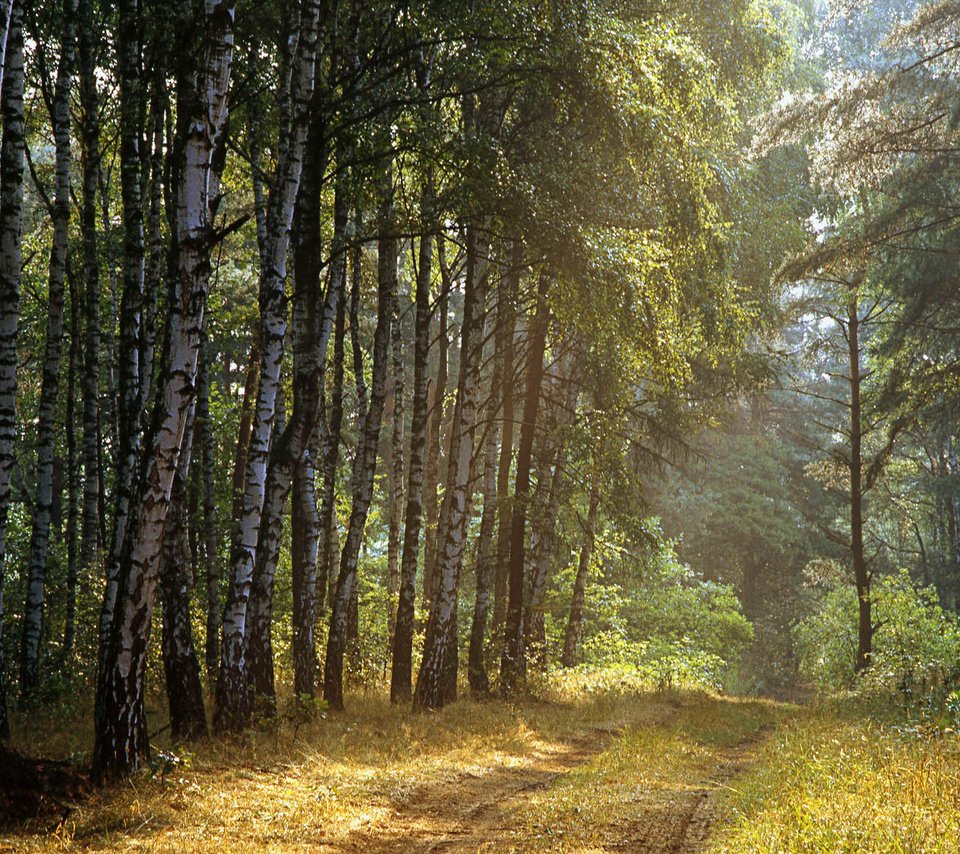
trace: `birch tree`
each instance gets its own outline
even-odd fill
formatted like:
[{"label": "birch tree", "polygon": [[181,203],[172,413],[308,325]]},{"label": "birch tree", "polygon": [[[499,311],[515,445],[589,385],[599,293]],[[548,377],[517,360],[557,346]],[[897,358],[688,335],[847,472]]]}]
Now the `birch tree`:
[{"label": "birch tree", "polygon": [[5,57],[4,77],[0,103],[2,107],[3,132],[0,147],[0,740],[9,737],[10,731],[7,711],[2,646],[4,569],[6,550],[6,538],[17,437],[16,405],[17,383],[17,348],[21,270],[24,149],[24,99],[23,10],[20,0],[14,0],[11,10]]},{"label": "birch tree", "polygon": [[463,322],[461,332],[461,356],[449,458],[447,485],[444,500],[448,512],[438,528],[437,579],[425,636],[423,656],[413,700],[414,709],[429,709],[445,705],[444,681],[445,668],[453,654],[451,647],[457,643],[454,624],[460,568],[464,553],[468,515],[470,479],[477,411],[480,362],[482,358],[483,322],[488,274],[489,239],[482,229],[474,225],[468,229]]},{"label": "birch tree", "polygon": [[[398,248],[394,220],[392,171],[387,165],[382,179],[378,257],[377,324],[375,329],[369,401],[360,424],[358,443],[352,470],[352,498],[350,519],[342,551],[331,615],[324,666],[323,697],[333,709],[343,709],[343,664],[352,599],[356,594],[357,565],[364,529],[372,500],[380,431],[386,392],[386,375],[388,366],[390,330],[397,275]],[[359,268],[355,260],[354,269],[355,275]]]},{"label": "birch tree", "polygon": [[269,198],[260,282],[261,327],[260,334],[260,378],[247,457],[243,504],[232,552],[229,593],[223,617],[220,677],[218,681],[214,721],[218,730],[235,729],[244,726],[248,713],[244,647],[247,635],[247,605],[254,573],[266,487],[267,468],[287,323],[285,285],[290,230],[301,176],[311,103],[316,77],[318,28],[320,8],[318,0],[303,0],[300,8],[289,93],[291,110],[289,127],[282,127],[281,153]]},{"label": "birch tree", "polygon": [[[430,284],[431,280],[433,235],[428,231],[420,235],[415,294],[414,373],[406,506],[404,516],[404,529],[397,610],[392,644],[391,701],[397,703],[409,702],[412,694],[412,650],[414,626],[416,584],[423,506],[424,463],[427,438],[428,405],[428,376],[430,341]],[[421,218],[425,227],[430,224],[432,197],[432,175],[428,175],[421,197]]]},{"label": "birch tree", "polygon": [[120,307],[119,374],[117,410],[118,465],[112,537],[107,558],[107,592],[104,598],[102,619],[104,637],[109,631],[108,623],[115,603],[119,569],[119,554],[123,544],[140,444],[141,413],[145,403],[146,381],[146,365],[141,365],[143,331],[142,316],[145,285],[145,242],[141,171],[144,123],[142,84],[140,70],[142,47],[139,39],[142,25],[138,0],[120,0],[117,39],[117,61],[120,89],[120,158],[123,237],[123,276]]},{"label": "birch tree", "polygon": [[95,780],[103,782],[136,770],[148,755],[149,745],[143,703],[146,654],[163,542],[163,529],[193,395],[209,277],[211,244],[215,238],[213,218],[218,204],[221,163],[217,156],[226,126],[234,37],[234,6],[232,0],[208,0],[195,19],[189,4],[182,7],[181,24],[194,35],[194,51],[179,69],[177,80],[177,127],[174,156],[176,274],[171,283],[164,376],[157,389],[153,420],[143,463],[138,497],[125,535],[120,566],[120,582],[99,680],[92,773]]},{"label": "birch tree", "polygon": [[36,490],[28,565],[27,595],[24,610],[21,648],[20,691],[27,694],[39,686],[39,665],[51,516],[54,499],[54,466],[57,402],[59,393],[65,300],[64,285],[68,258],[71,193],[71,129],[70,102],[76,55],[76,0],[65,0],[63,10],[64,21],[59,62],[50,108],[50,116],[55,146],[55,182],[53,198],[49,205],[53,234],[49,263],[47,327],[40,403],[38,412]]},{"label": "birch tree", "polygon": [[[320,224],[320,200],[326,160],[324,128],[321,113],[312,119],[295,213],[294,256],[296,291],[293,301],[293,326],[294,395],[292,417],[273,445],[269,462],[263,518],[263,540],[258,549],[258,559],[250,603],[249,664],[254,692],[272,705],[274,694],[271,638],[273,586],[280,550],[280,520],[294,478],[307,461],[319,414],[321,373],[340,295],[341,280],[331,278],[324,298],[321,287],[322,263]],[[299,497],[302,521],[308,525],[296,533],[310,541],[298,542],[298,573],[302,581],[300,605],[302,613],[297,625],[301,633],[306,630],[305,620],[309,619],[311,637],[302,639],[301,644],[312,643],[313,606],[311,589],[315,590],[315,574],[318,531],[311,523],[316,511],[304,506],[302,493]],[[301,684],[309,678],[303,674]]]},{"label": "birch tree", "polygon": [[527,361],[524,406],[518,448],[516,475],[511,512],[510,556],[505,640],[501,663],[500,678],[501,691],[507,695],[511,694],[525,674],[525,658],[523,622],[525,582],[524,564],[525,558],[525,538],[532,453],[539,408],[540,389],[544,370],[543,362],[550,309],[546,301],[551,275],[545,272],[540,275],[538,287],[536,313],[531,325]]}]

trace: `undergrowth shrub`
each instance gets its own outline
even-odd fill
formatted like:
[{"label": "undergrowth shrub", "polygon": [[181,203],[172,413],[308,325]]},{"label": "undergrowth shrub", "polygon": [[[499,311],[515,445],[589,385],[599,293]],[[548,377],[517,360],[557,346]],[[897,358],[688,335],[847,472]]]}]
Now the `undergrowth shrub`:
[{"label": "undergrowth shrub", "polygon": [[960,683],[960,625],[956,615],[941,608],[935,589],[914,584],[906,571],[876,579],[872,592],[875,626],[871,666],[859,677],[852,671],[856,651],[857,602],[855,590],[848,584],[832,586],[821,596],[815,611],[796,626],[794,635],[802,675],[822,693],[853,691],[864,696],[894,696],[910,715],[940,716],[946,711],[951,695]]},{"label": "undergrowth shrub", "polygon": [[628,678],[658,689],[687,688],[724,689],[735,674],[740,654],[753,636],[753,628],[741,611],[741,606],[731,586],[708,581],[678,559],[673,542],[657,538],[641,556],[629,555],[607,547],[606,562],[588,590],[580,668],[587,672],[616,674],[615,678]]}]

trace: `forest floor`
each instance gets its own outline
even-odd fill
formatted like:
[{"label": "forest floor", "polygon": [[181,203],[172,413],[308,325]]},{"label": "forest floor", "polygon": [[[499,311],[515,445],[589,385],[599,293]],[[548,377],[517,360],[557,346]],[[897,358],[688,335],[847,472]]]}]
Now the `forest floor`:
[{"label": "forest floor", "polygon": [[[694,693],[625,693],[607,691],[511,703],[462,701],[437,713],[414,716],[378,695],[348,697],[348,712],[305,722],[284,715],[238,739],[205,741],[190,755],[158,757],[151,768],[114,788],[62,806],[65,813],[0,835],[0,850],[296,851],[375,852],[649,851],[682,852],[703,850],[716,826],[730,813],[726,797],[773,731],[802,713],[797,708],[767,701],[730,699]],[[59,734],[61,752],[85,729],[76,725]],[[35,736],[34,749],[45,741]]]}]

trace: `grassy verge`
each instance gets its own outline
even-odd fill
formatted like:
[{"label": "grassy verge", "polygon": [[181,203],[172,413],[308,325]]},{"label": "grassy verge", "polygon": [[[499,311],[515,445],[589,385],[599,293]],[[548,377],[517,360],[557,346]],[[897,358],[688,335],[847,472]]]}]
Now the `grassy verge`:
[{"label": "grassy verge", "polygon": [[871,718],[851,708],[832,707],[810,710],[780,730],[763,748],[751,770],[735,781],[727,799],[729,824],[717,832],[714,852],[904,852],[956,852],[960,835],[960,748],[955,734],[943,737]]},{"label": "grassy verge", "polygon": [[[407,827],[425,827],[423,815],[410,816],[408,806],[428,803],[472,823],[462,781],[523,779],[522,770],[543,769],[538,786],[486,791],[490,831],[481,848],[488,852],[650,850],[654,840],[690,840],[686,825],[694,818],[708,828],[713,852],[946,852],[960,849],[960,746],[955,733],[939,736],[854,707],[835,705],[804,709],[766,701],[724,698],[698,692],[654,692],[620,682],[585,685],[569,679],[539,686],[539,698],[515,702],[464,700],[434,714],[414,715],[378,694],[349,697],[347,713],[303,720],[284,715],[238,738],[203,741],[179,764],[162,760],[115,788],[94,794],[75,808],[60,825],[29,826],[0,839],[0,850],[112,850],[131,847],[157,851],[257,850],[353,850],[365,839],[402,840]],[[35,733],[47,732],[58,753],[72,752],[77,726],[53,733],[54,721],[36,721]]]}]

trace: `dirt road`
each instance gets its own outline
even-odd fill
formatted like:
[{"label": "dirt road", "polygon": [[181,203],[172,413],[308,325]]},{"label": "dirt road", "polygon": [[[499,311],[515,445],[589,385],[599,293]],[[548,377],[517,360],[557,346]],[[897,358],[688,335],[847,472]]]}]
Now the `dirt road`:
[{"label": "dirt road", "polygon": [[662,779],[634,788],[624,808],[608,822],[591,828],[592,843],[585,849],[567,837],[548,826],[549,820],[536,821],[537,801],[553,788],[563,784],[566,775],[582,771],[616,742],[619,734],[602,730],[593,730],[534,752],[524,764],[511,767],[475,768],[434,784],[411,788],[391,803],[384,819],[351,835],[348,843],[332,846],[326,850],[369,853],[376,852],[501,852],[537,850],[588,850],[592,852],[650,852],[654,854],[676,854],[699,851],[709,839],[717,816],[717,793],[749,764],[757,741],[756,736],[730,747],[712,749],[692,778],[688,769],[676,779]]}]

